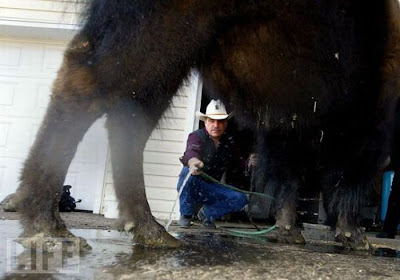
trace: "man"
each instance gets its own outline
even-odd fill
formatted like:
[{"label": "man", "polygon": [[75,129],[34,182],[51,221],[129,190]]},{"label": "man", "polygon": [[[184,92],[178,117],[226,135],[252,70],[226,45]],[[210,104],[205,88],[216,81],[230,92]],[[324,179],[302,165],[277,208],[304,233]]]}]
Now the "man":
[{"label": "man", "polygon": [[[197,215],[204,227],[215,228],[214,221],[219,218],[228,213],[241,210],[247,203],[247,199],[245,194],[229,189],[219,184],[211,182],[201,176],[202,172],[206,173],[215,179],[220,180],[227,169],[232,165],[234,161],[239,160],[234,151],[234,145],[233,138],[229,136],[225,133],[229,115],[226,111],[224,104],[219,100],[211,100],[206,109],[206,113],[197,113],[201,121],[204,121],[205,128],[197,130],[189,134],[187,142],[186,150],[180,159],[184,166],[179,176],[178,187],[178,191],[184,187],[180,197],[180,208],[181,216],[178,224],[185,227],[190,226],[191,220],[194,214],[197,203],[203,205]],[[186,184],[182,185],[189,171],[191,175]]]}]

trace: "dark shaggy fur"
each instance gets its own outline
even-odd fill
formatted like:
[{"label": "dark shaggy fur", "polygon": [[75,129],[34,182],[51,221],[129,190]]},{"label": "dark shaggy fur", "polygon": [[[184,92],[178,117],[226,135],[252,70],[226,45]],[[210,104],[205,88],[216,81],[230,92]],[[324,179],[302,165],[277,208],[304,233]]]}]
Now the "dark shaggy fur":
[{"label": "dark shaggy fur", "polygon": [[303,179],[305,173],[321,187],[330,221],[336,225],[338,236],[343,242],[358,245],[362,243],[358,219],[365,192],[390,152],[394,107],[399,92],[400,24],[397,0],[364,1],[358,0],[304,0],[300,1],[250,0],[137,0],[92,0],[85,13],[84,26],[68,47],[54,87],[51,102],[45,119],[23,170],[19,189],[25,236],[43,233],[54,236],[68,234],[57,210],[63,182],[77,145],[90,125],[103,114],[107,115],[115,188],[122,222],[133,232],[136,241],[148,245],[176,245],[174,240],[152,217],[145,196],[142,165],[144,146],[152,130],[190,69],[197,68],[202,74],[207,91],[217,98],[221,98],[235,112],[238,122],[259,134],[258,151],[262,160],[258,168],[258,188],[274,193],[277,199],[277,223],[280,227],[279,239],[290,242],[301,242],[295,223],[297,191],[308,186]]}]

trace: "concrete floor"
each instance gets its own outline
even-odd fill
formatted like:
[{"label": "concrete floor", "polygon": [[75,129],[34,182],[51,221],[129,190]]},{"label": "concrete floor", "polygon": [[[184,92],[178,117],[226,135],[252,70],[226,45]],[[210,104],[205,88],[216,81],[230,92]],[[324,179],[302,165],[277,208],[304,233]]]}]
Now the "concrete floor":
[{"label": "concrete floor", "polygon": [[351,252],[336,246],[310,245],[300,246],[272,243],[263,237],[244,238],[232,236],[221,230],[205,230],[195,226],[189,229],[183,229],[172,226],[170,231],[176,237],[188,242],[190,246],[173,250],[147,249],[132,245],[130,236],[112,230],[72,229],[73,233],[86,239],[93,249],[88,253],[80,255],[73,251],[59,255],[25,251],[14,240],[22,232],[18,221],[6,220],[0,222],[0,278],[5,279],[166,279],[332,279],[400,279],[400,240],[385,240],[373,238],[369,233],[369,241],[378,248],[386,247],[392,250],[378,249],[372,252]]}]

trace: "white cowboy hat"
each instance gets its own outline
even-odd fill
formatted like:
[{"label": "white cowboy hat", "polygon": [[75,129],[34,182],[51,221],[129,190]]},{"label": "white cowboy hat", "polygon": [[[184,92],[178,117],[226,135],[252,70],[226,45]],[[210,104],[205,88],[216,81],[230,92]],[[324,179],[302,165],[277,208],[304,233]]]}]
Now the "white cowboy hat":
[{"label": "white cowboy hat", "polygon": [[208,118],[216,120],[223,120],[228,118],[229,116],[223,103],[219,100],[211,100],[206,109],[206,113],[204,114],[200,112],[196,112],[196,116],[198,116],[200,120],[205,121],[207,117]]}]

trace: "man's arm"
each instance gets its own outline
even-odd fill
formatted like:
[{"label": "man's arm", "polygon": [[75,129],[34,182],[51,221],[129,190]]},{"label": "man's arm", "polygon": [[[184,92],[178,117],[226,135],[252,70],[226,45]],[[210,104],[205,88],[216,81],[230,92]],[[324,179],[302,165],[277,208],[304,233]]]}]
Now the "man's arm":
[{"label": "man's arm", "polygon": [[190,133],[188,137],[186,150],[180,160],[185,166],[188,166],[192,175],[198,175],[202,172],[199,170],[204,167],[204,163],[202,162],[202,158],[201,153],[203,146],[204,142],[203,141],[196,133],[192,132],[193,133]]},{"label": "man's arm", "polygon": [[180,159],[183,165],[188,166],[189,166],[188,163],[191,158],[196,158],[200,160],[202,160],[202,149],[204,144],[202,140],[196,133],[192,132],[193,133],[190,133],[188,137],[186,149],[183,156]]}]

